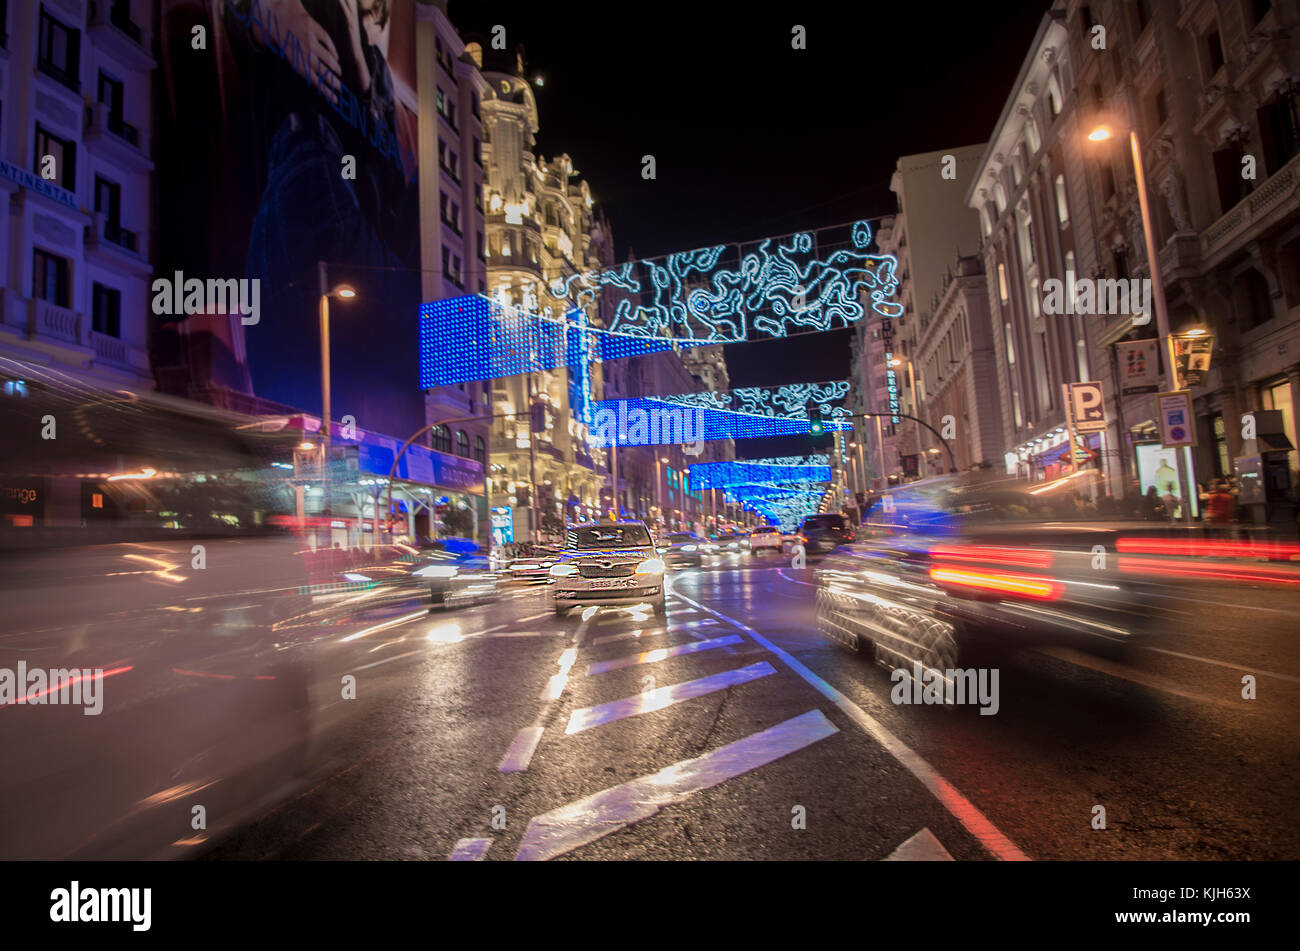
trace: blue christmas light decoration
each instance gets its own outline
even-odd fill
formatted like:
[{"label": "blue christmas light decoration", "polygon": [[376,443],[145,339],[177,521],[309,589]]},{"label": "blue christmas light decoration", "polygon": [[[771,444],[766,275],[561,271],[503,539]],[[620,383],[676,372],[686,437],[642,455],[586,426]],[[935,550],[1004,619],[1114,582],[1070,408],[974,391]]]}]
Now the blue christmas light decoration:
[{"label": "blue christmas light decoration", "polygon": [[[723,439],[743,439],[806,434],[811,430],[807,418],[774,417],[670,402],[659,398],[638,398],[626,400],[595,401],[590,425],[592,445],[600,447],[684,444]],[[827,423],[827,429],[851,429],[848,421]]]},{"label": "blue christmas light decoration", "polygon": [[551,292],[558,299],[575,301],[577,306],[562,318],[535,314],[476,294],[422,304],[420,308],[420,386],[425,388],[554,369],[579,359],[570,339],[577,315],[606,288],[616,304],[608,328],[586,327],[585,359],[606,361],[695,346],[783,336],[800,331],[823,331],[856,323],[870,313],[886,319],[902,315],[902,306],[891,299],[898,291],[897,260],[892,255],[867,253],[873,237],[868,222],[858,221],[849,228],[851,248],[840,248],[818,259],[813,232],[797,234],[782,244],[770,238],[748,247],[725,245],[671,255],[661,261],[630,262],[610,271],[581,273],[553,282]]},{"label": "blue christmas light decoration", "polygon": [[897,260],[893,255],[867,253],[873,236],[867,221],[857,221],[849,227],[850,248],[840,248],[818,259],[813,232],[798,233],[782,243],[769,238],[749,247],[722,245],[674,254],[662,259],[627,263],[602,272],[587,271],[551,282],[551,294],[559,299],[594,300],[603,288],[613,288],[617,302],[610,330],[636,335],[711,343],[743,342],[755,334],[778,337],[802,330],[822,331],[856,323],[868,313],[861,299],[868,298],[871,312],[883,317],[901,317],[903,306],[889,299],[898,291]]},{"label": "blue christmas light decoration", "polygon": [[709,463],[697,463],[691,466],[689,475],[690,489],[694,491],[752,484],[783,483],[828,482],[831,478],[830,465],[769,465],[746,461],[722,461]]},{"label": "blue christmas light decoration", "polygon": [[762,416],[807,419],[807,408],[810,403],[823,407],[823,416],[848,416],[850,411],[836,402],[848,396],[850,385],[847,380],[785,385],[777,388],[755,387],[723,391],[706,391],[662,396],[658,399],[688,406],[700,406]]},{"label": "blue christmas light decoration", "polygon": [[790,483],[752,483],[732,486],[725,490],[728,495],[738,501],[747,502],[758,502],[802,495],[813,495],[819,497],[825,492],[826,482],[803,481]]}]

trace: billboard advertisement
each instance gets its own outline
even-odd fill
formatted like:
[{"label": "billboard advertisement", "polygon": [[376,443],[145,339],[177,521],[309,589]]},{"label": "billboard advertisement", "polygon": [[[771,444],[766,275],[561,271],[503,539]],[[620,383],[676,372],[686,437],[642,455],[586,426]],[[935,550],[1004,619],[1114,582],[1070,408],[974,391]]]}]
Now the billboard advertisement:
[{"label": "billboard advertisement", "polygon": [[247,281],[257,306],[234,321],[208,313],[157,313],[159,322],[185,320],[189,333],[209,324],[213,329],[212,381],[218,385],[250,387],[260,397],[318,413],[321,404],[317,261],[326,261],[329,285],[346,282],[357,290],[354,300],[331,302],[332,408],[335,419],[351,414],[365,429],[404,436],[424,423],[414,347],[420,293],[414,0],[163,0],[160,11],[156,175],[160,200],[155,278]]}]

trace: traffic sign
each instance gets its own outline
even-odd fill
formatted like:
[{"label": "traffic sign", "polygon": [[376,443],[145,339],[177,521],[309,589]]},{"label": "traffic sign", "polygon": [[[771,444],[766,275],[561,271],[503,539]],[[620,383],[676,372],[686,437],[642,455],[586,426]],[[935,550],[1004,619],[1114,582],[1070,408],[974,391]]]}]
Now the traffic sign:
[{"label": "traffic sign", "polygon": [[1106,430],[1106,423],[1102,385],[1101,381],[1091,381],[1067,384],[1069,411],[1072,417],[1074,430],[1078,433],[1102,432]]},{"label": "traffic sign", "polygon": [[1190,391],[1159,392],[1156,397],[1162,447],[1196,446],[1195,420],[1193,416]]}]

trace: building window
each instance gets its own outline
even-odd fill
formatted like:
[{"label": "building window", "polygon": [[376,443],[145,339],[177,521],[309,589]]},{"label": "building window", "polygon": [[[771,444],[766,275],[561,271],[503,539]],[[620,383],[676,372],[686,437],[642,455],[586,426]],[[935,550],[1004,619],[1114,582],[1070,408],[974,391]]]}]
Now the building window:
[{"label": "building window", "polygon": [[65,308],[69,306],[69,264],[68,259],[37,249],[33,253],[33,280],[32,297]]},{"label": "building window", "polygon": [[1054,74],[1049,81],[1048,90],[1048,97],[1049,109],[1053,118],[1059,115],[1062,109],[1062,99],[1059,84]]},{"label": "building window", "polygon": [[[1263,409],[1281,411],[1284,432],[1293,446],[1300,446],[1297,437],[1293,407],[1292,388],[1290,382],[1282,382],[1264,389],[1262,395]],[[1294,470],[1297,466],[1297,461],[1300,456],[1300,450],[1292,450],[1288,455],[1288,468]]]},{"label": "building window", "polygon": [[486,447],[484,439],[481,435],[476,435],[474,439],[474,459],[481,464],[486,464]]},{"label": "building window", "polygon": [[111,231],[116,231],[120,226],[120,186],[97,175],[95,175],[94,210],[104,216],[106,234]]},{"label": "building window", "polygon": [[1070,216],[1065,184],[1063,175],[1059,174],[1055,176],[1055,193],[1059,223],[1063,227],[1069,224]]},{"label": "building window", "polygon": [[1251,0],[1250,6],[1254,21],[1253,25],[1257,25],[1272,8],[1271,0]]},{"label": "building window", "polygon": [[476,246],[479,259],[482,260],[486,259],[487,255],[486,242],[482,231],[478,231],[476,234]]},{"label": "building window", "polygon": [[101,70],[98,75],[97,101],[108,107],[108,124],[111,131],[120,134],[124,121],[123,109],[124,89],[123,83],[110,77]]},{"label": "building window", "polygon": [[470,442],[467,434],[463,429],[456,432],[456,455],[467,458],[470,456]]},{"label": "building window", "polygon": [[40,176],[46,156],[52,156],[54,160],[55,182],[67,190],[75,190],[75,142],[62,139],[46,130],[38,123],[35,129],[35,152],[34,171]]},{"label": "building window", "polygon": [[1025,126],[1026,135],[1029,146],[1030,155],[1036,154],[1041,146],[1041,140],[1036,122],[1032,116],[1027,119]]},{"label": "building window", "polygon": [[437,451],[444,452],[451,452],[451,430],[445,425],[440,425],[434,427],[431,431],[431,436],[432,448]]},{"label": "building window", "polygon": [[998,267],[998,279],[1000,298],[1004,305],[1009,299],[1008,287],[1006,277],[1006,271],[1004,263],[999,262]]},{"label": "building window", "polygon": [[1297,120],[1295,96],[1285,97],[1276,94],[1256,111],[1267,173],[1271,175],[1275,173],[1300,151],[1300,124]]},{"label": "building window", "polygon": [[1203,41],[1205,69],[1204,79],[1208,82],[1223,66],[1225,61],[1219,32],[1215,30],[1207,34]]},{"label": "building window", "polygon": [[93,318],[92,329],[97,333],[120,338],[120,291],[95,282],[93,286]]},{"label": "building window", "polygon": [[473,158],[475,163],[481,167],[483,163],[482,158],[481,142],[476,136],[473,140]]},{"label": "building window", "polygon": [[436,92],[436,107],[439,114],[446,115],[446,106],[447,100],[444,92],[441,87],[437,87]]},{"label": "building window", "polygon": [[79,31],[68,27],[50,15],[42,4],[39,19],[38,69],[74,91],[80,91],[79,74]]},{"label": "building window", "polygon": [[481,116],[480,109],[480,103],[478,94],[474,91],[471,98],[471,110],[474,117],[478,118]]},{"label": "building window", "polygon": [[1266,278],[1256,269],[1252,267],[1237,276],[1234,280],[1233,292],[1234,306],[1237,316],[1240,331],[1247,331],[1259,326],[1273,318],[1273,305]]}]

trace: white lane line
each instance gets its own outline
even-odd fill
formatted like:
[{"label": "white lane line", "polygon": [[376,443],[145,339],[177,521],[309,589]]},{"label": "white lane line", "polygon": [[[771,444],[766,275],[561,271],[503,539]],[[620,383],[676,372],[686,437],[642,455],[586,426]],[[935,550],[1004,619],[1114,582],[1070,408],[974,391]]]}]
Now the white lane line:
[{"label": "white lane line", "polygon": [[1267,676],[1294,682],[1300,682],[1300,677],[1283,674],[1225,662],[1146,645],[1136,645],[1147,651],[1156,652],[1248,673]]},{"label": "white lane line", "polygon": [[787,581],[797,584],[812,587],[817,587],[816,583],[811,583],[790,577],[785,573],[785,569],[777,569],[778,574]]},{"label": "white lane line", "polygon": [[565,732],[569,735],[621,719],[663,709],[671,705],[774,674],[776,670],[766,662],[760,662],[749,666],[659,688],[611,702],[574,710]]},{"label": "white lane line", "polygon": [[489,838],[462,838],[456,844],[450,856],[448,861],[479,861],[483,860],[493,840]]},{"label": "white lane line", "polygon": [[388,629],[415,619],[425,618],[429,615],[427,610],[420,611],[377,624],[341,638],[340,642],[347,643],[368,635]]},{"label": "white lane line", "polygon": [[356,667],[351,669],[358,671],[368,669],[400,659],[412,656],[416,654],[425,653],[421,650],[408,652]]},{"label": "white lane line", "polygon": [[1029,858],[959,791],[919,755],[847,697],[784,650],[774,644],[750,626],[696,602],[696,606],[744,632],[768,650],[838,707],[868,734],[879,743],[933,794],[945,808],[989,851],[1000,860],[1025,861]]},{"label": "white lane line", "polygon": [[814,710],[695,758],[679,762],[656,773],[605,790],[531,819],[515,860],[546,860],[563,854],[655,814],[665,806],[683,801],[693,794],[712,787],[760,767],[839,732],[820,710]]},{"label": "white lane line", "polygon": [[668,633],[668,629],[662,629],[646,631],[641,629],[623,632],[618,634],[608,635],[595,638],[592,642],[593,647],[609,643],[617,642],[630,639],[637,639],[643,637],[650,637]]},{"label": "white lane line", "polygon": [[894,850],[882,861],[954,861],[953,857],[944,847],[935,835],[926,827],[911,837]]},{"label": "white lane line", "polygon": [[520,730],[507,751],[499,767],[500,772],[519,772],[527,769],[544,732],[544,728],[538,724]]},{"label": "white lane line", "polygon": [[607,661],[590,664],[587,669],[587,677],[598,674],[641,664],[654,663],[670,658],[735,644],[743,643],[743,639],[738,635],[727,636],[692,642],[668,648],[661,648]]},{"label": "white lane line", "polygon": [[585,636],[592,614],[585,614],[573,636],[570,647],[566,648],[557,660],[558,672],[551,677],[542,695],[543,704],[537,717],[532,725],[519,731],[501,762],[498,771],[507,772],[526,771],[543,733],[545,724],[551,710],[560,698],[568,682],[570,670],[576,661],[578,647]]},{"label": "white lane line", "polygon": [[1156,674],[1149,673],[1068,647],[1058,646],[1039,646],[1031,649],[1036,652],[1078,667],[1088,669],[1147,688],[1163,691],[1172,695],[1199,702],[1217,704],[1231,703],[1230,697],[1216,697],[1185,689],[1176,682]]}]

